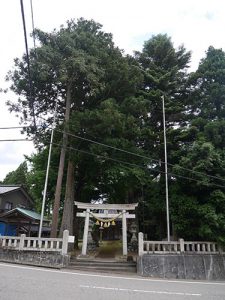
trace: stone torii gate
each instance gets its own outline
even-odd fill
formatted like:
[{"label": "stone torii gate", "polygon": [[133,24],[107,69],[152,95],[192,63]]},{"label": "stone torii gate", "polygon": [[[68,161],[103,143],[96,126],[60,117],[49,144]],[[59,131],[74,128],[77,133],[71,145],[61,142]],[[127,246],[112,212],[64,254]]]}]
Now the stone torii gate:
[{"label": "stone torii gate", "polygon": [[[79,212],[77,213],[77,217],[85,217],[85,221],[83,237],[82,251],[82,255],[87,255],[87,247],[88,235],[89,221],[90,217],[94,217],[98,219],[122,219],[122,233],[123,251],[123,255],[127,256],[127,219],[129,218],[133,219],[135,218],[135,214],[130,214],[129,211],[134,211],[135,209],[138,205],[138,203],[128,204],[93,204],[89,203],[77,202],[76,201],[74,202],[78,209],[83,209],[83,212]],[[92,212],[97,210],[104,211],[103,213],[99,212],[98,213],[94,212]],[[112,213],[108,211],[117,211],[117,213]]]}]

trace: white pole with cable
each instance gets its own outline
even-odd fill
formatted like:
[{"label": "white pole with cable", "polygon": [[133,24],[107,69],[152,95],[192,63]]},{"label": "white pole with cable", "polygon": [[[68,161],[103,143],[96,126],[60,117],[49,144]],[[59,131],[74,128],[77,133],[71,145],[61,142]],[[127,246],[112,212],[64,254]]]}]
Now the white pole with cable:
[{"label": "white pole with cable", "polygon": [[169,211],[169,207],[168,190],[168,179],[167,162],[167,148],[166,131],[165,113],[164,96],[162,96],[163,115],[163,121],[164,139],[164,145],[165,163],[165,180],[166,198],[166,207],[167,225],[167,241],[170,242],[170,228]]},{"label": "white pole with cable", "polygon": [[30,6],[31,12],[32,24],[33,38],[34,50],[36,50],[36,43],[35,32],[34,27],[35,29],[34,24],[34,17],[33,8],[33,4],[32,0],[30,0]]},{"label": "white pole with cable", "polygon": [[44,189],[43,194],[42,205],[41,216],[39,229],[39,233],[38,237],[41,238],[42,230],[43,221],[44,217],[44,213],[46,198],[47,190],[48,180],[50,164],[51,157],[52,147],[54,132],[55,123],[57,107],[57,102],[56,104],[54,113],[53,124],[51,134],[50,144],[49,148],[48,159],[46,173]]}]

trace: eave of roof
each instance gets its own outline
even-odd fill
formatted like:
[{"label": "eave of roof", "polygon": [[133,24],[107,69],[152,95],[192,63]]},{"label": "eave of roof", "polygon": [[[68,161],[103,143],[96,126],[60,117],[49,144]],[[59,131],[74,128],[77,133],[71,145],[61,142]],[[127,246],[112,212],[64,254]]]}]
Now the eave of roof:
[{"label": "eave of roof", "polygon": [[[18,212],[24,216],[29,218],[33,220],[40,221],[41,217],[41,215],[40,214],[33,211],[21,208],[15,208],[11,210],[2,214],[1,214],[0,218],[9,217],[9,216],[14,214],[14,213]],[[44,221],[48,221],[45,217]]]},{"label": "eave of roof", "polygon": [[4,194],[10,192],[15,191],[21,188],[21,186],[17,185],[0,185],[0,194]]}]

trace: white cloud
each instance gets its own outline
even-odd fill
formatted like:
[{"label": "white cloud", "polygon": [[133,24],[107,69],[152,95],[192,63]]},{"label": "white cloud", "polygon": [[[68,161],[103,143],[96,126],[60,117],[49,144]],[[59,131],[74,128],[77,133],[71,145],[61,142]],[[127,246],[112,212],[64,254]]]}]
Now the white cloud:
[{"label": "white cloud", "polygon": [[[115,43],[121,48],[125,49],[125,52],[130,53],[134,50],[141,50],[144,41],[151,37],[152,34],[167,33],[171,36],[176,47],[183,43],[188,50],[192,50],[192,69],[196,68],[201,57],[202,58],[209,45],[225,49],[225,40],[220,36],[225,24],[224,14],[225,8],[225,1],[219,0],[187,0],[159,0],[155,1],[151,0],[116,0],[112,1],[108,0],[63,0],[33,0],[34,16],[35,25],[43,30],[48,31],[58,28],[60,24],[64,24],[67,19],[83,17],[88,19],[92,18],[102,24],[104,30],[113,33]],[[13,66],[13,58],[21,56],[24,51],[24,41],[20,7],[20,1],[8,0],[1,3],[0,17],[1,37],[0,76],[0,87],[6,87],[7,85],[4,80],[5,74]],[[4,145],[0,144],[0,180],[4,177],[7,172],[16,168],[23,159],[22,153],[30,154],[32,150],[29,142],[27,145],[20,143],[8,143]],[[18,125],[18,121],[13,115],[9,115],[4,103],[8,98],[4,95],[0,95],[0,127],[12,125]],[[30,0],[24,0],[24,4],[26,15],[27,28],[28,34],[31,30]],[[0,132],[1,140],[5,133],[1,131]],[[6,136],[13,136],[13,133],[8,132]],[[32,40],[29,38],[29,45],[32,46]]]}]

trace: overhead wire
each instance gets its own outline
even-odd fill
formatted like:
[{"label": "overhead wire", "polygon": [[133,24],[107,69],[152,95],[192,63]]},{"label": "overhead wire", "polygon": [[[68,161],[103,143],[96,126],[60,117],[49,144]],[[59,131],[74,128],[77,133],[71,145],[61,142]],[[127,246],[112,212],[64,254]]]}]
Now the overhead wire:
[{"label": "overhead wire", "polygon": [[36,128],[36,122],[34,110],[34,106],[33,91],[33,87],[31,78],[30,61],[28,48],[27,35],[26,27],[25,16],[24,9],[23,0],[20,0],[21,10],[22,20],[23,24],[24,38],[25,43],[26,57],[28,73],[29,92],[29,99],[31,104],[32,114],[34,125],[35,130]]},{"label": "overhead wire", "polygon": [[[99,142],[73,134],[69,132],[63,131],[65,130],[60,130],[55,128],[54,130],[61,133],[65,133],[69,136],[70,136],[83,140],[102,146],[118,151],[135,156],[140,158],[147,159],[151,161],[159,162],[159,158],[158,160],[153,158],[152,157],[143,155],[126,150],[116,147]],[[207,174],[187,168],[183,167],[178,164],[175,165],[175,164],[168,163],[167,165],[173,167],[177,167],[180,169],[188,171],[192,173],[196,174],[210,178],[222,181],[225,181],[225,179],[224,179],[220,177]],[[2,127],[1,129],[12,129],[15,127]],[[53,129],[49,126],[48,126],[44,129],[48,128],[49,129]],[[17,127],[20,128],[25,128],[30,126],[26,126],[24,127]],[[160,161],[161,163],[165,163],[166,162]],[[44,118],[40,118],[42,119],[46,121]]]},{"label": "overhead wire", "polygon": [[0,127],[0,130],[4,130],[17,129],[30,128],[30,126],[10,126],[8,127]]},{"label": "overhead wire", "polygon": [[33,141],[33,139],[0,139],[0,142],[9,142],[22,141]]},{"label": "overhead wire", "polygon": [[[126,150],[113,146],[109,145],[99,142],[95,141],[91,139],[85,138],[78,135],[73,134],[69,132],[63,131],[65,130],[60,130],[55,128],[55,131],[62,133],[65,133],[70,136],[83,140],[99,145],[105,147],[118,151],[128,154],[138,157],[146,159],[159,163],[159,159],[151,158],[153,157],[143,155]],[[178,166],[180,169],[188,171],[192,173],[199,174],[197,175],[207,176],[214,179],[220,180],[225,182],[225,179],[221,178],[221,177],[205,174],[199,171],[197,171],[184,167],[181,166],[177,164],[175,165],[176,164],[167,163],[167,165],[173,167]],[[165,164],[165,162],[161,160],[160,159],[160,163]],[[39,116],[42,120],[46,121],[46,119]],[[50,129],[52,128],[50,126],[46,126]]]},{"label": "overhead wire", "polygon": [[[69,146],[65,148],[68,149],[76,151],[81,153],[90,155],[107,160],[113,161],[134,167],[136,167],[155,173],[165,174],[165,172],[156,168],[150,168],[146,165],[147,166],[142,166],[138,164],[132,163],[118,159],[110,157],[80,149]],[[193,181],[206,185],[206,183],[198,179],[197,179],[171,172],[166,173],[172,177],[176,178],[176,177]],[[33,141],[33,139],[3,139],[5,140],[0,140],[0,142],[5,142],[26,141]],[[213,183],[208,183],[208,185],[217,187],[221,188],[225,188],[225,186],[220,185]],[[214,177],[211,176],[200,172],[202,176],[215,179]],[[57,143],[51,143],[54,145],[58,146],[62,146],[61,144]],[[144,157],[148,159],[150,158],[146,157]],[[217,178],[216,179],[221,179],[219,178],[215,177]]]},{"label": "overhead wire", "polygon": [[[76,138],[90,142],[98,145],[102,146],[118,151],[128,154],[138,157],[146,159],[157,162],[158,164],[159,160],[150,157],[139,154],[126,150],[109,145],[92,140],[87,138],[81,137],[77,135],[66,132],[68,135]],[[215,179],[223,181],[225,181],[225,179],[215,176],[202,173],[203,172],[193,170],[188,168],[183,167],[179,165],[176,165],[168,163],[167,165],[170,166],[175,167],[175,166],[187,171],[200,175],[209,177]],[[56,129],[54,130],[63,133],[66,131]],[[160,162],[165,164],[165,162],[164,161],[160,161]]]},{"label": "overhead wire", "polygon": [[[68,146],[64,148],[85,154],[97,157],[97,158],[101,158],[105,160],[115,161],[115,162],[126,165],[134,167],[137,167],[149,172],[165,174],[165,172],[161,170],[149,168],[147,166],[143,166],[118,159],[113,158],[111,157],[107,157],[103,155],[76,148],[69,146]],[[224,190],[225,186],[220,185],[213,183],[206,183],[200,180],[181,175],[176,174],[171,172],[168,172],[168,175],[175,178],[176,177],[197,182],[197,183],[202,184],[213,187],[223,188]],[[52,145],[58,146],[61,147],[61,144],[53,142]],[[38,170],[44,172],[47,170]],[[58,169],[57,167],[53,167],[54,169]]]},{"label": "overhead wire", "polygon": [[[147,166],[143,166],[118,159],[117,159],[110,157],[105,156],[100,154],[98,154],[84,150],[83,150],[69,146],[65,147],[67,149],[73,150],[78,152],[90,155],[107,160],[113,161],[127,165],[134,167],[137,167],[146,170],[150,172],[165,174],[165,171],[159,170],[154,168],[148,168]],[[182,175],[176,174],[172,172],[168,172],[167,174],[173,177],[177,177],[197,182],[206,185],[206,183],[200,180],[194,178],[188,177]],[[213,183],[208,183],[208,185],[209,185],[225,189],[225,186],[220,185]],[[55,143],[51,143],[57,146],[61,146],[61,144]]]}]

